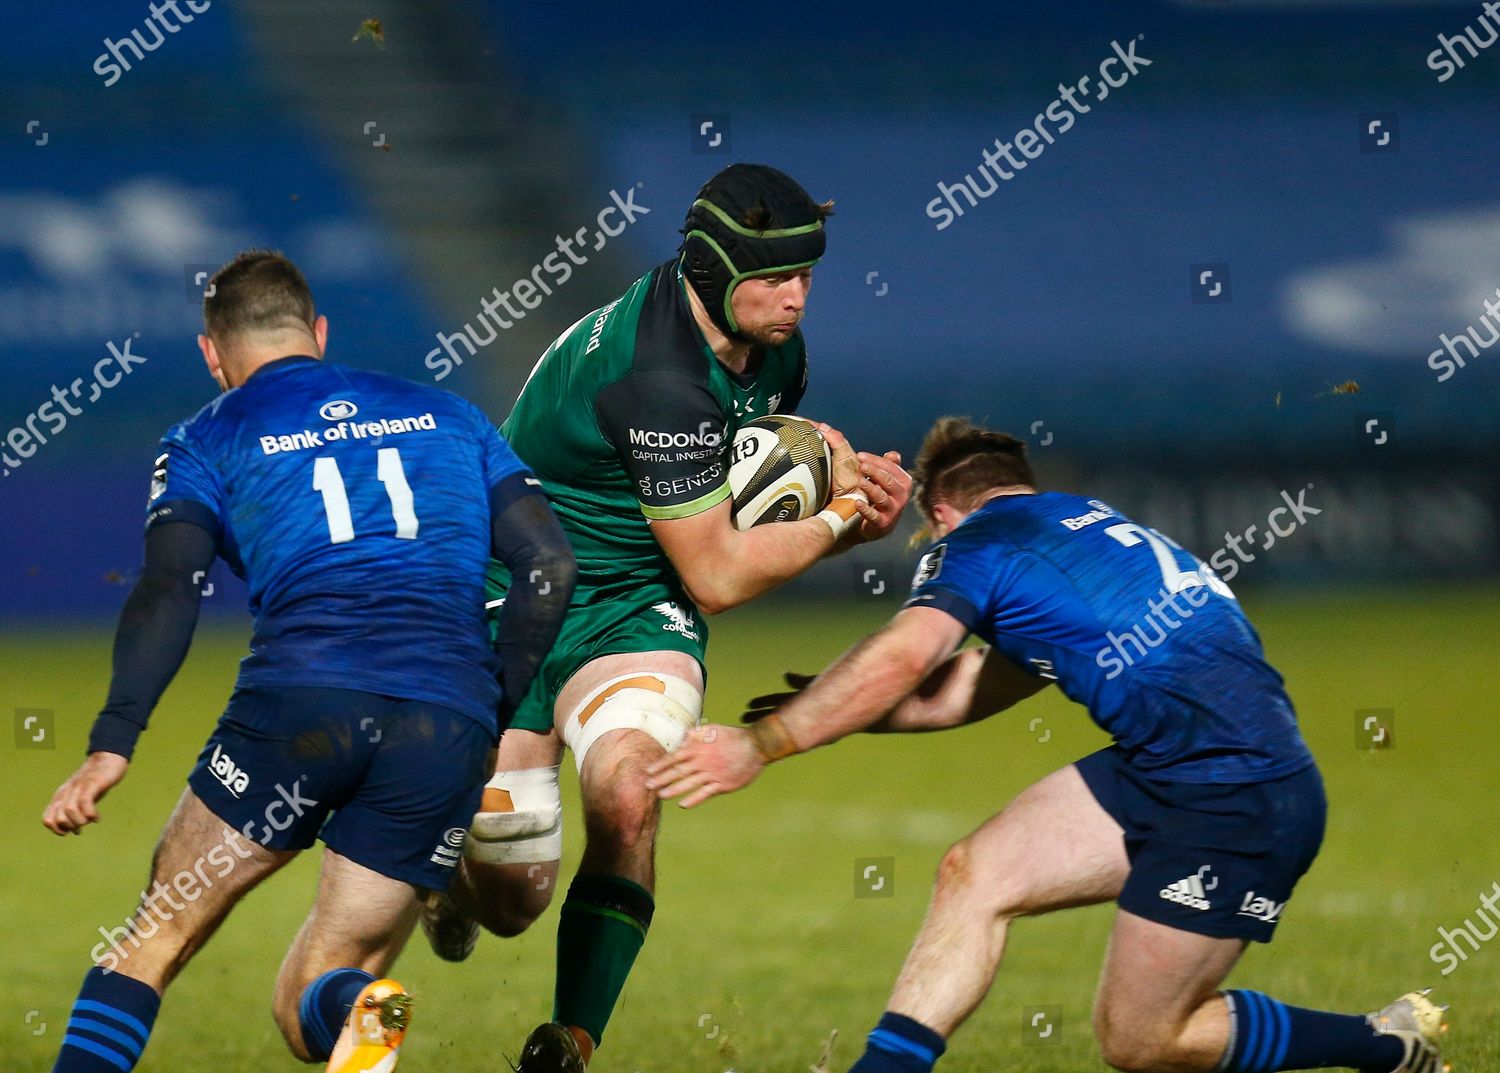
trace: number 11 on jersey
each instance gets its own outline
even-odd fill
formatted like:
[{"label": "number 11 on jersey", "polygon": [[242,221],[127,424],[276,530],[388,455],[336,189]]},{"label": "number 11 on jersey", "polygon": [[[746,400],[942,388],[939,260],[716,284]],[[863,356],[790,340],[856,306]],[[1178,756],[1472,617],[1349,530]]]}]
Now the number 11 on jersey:
[{"label": "number 11 on jersey", "polygon": [[[336,459],[330,456],[314,458],[313,488],[321,493],[328,523],[330,542],[336,544],[352,541],[356,536],[346,487]],[[419,523],[415,510],[414,496],[405,474],[398,448],[388,447],[379,449],[377,457],[377,479],[385,486],[396,525],[395,536],[400,539],[416,539]]]}]

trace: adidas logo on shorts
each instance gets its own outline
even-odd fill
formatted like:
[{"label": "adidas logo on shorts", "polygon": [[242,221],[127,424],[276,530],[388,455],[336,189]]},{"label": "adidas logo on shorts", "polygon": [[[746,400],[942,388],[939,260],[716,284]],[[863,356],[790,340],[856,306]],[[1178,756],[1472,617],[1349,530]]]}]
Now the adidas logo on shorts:
[{"label": "adidas logo on shorts", "polygon": [[1205,886],[1204,880],[1210,872],[1210,866],[1204,866],[1195,874],[1162,888],[1159,893],[1161,898],[1188,907],[1203,911],[1209,910],[1212,904],[1206,899],[1206,894],[1218,885],[1217,878],[1212,878],[1210,883]]}]

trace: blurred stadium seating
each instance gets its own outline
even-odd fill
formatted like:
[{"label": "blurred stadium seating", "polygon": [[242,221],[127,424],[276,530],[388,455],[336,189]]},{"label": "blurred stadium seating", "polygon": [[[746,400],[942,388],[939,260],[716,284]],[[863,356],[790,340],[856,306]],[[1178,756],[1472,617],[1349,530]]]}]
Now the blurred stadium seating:
[{"label": "blurred stadium seating", "polygon": [[[213,394],[196,352],[197,274],[250,245],[279,246],[302,264],[333,327],[332,357],[424,379],[435,338],[459,330],[493,288],[522,277],[567,235],[632,186],[649,213],[444,383],[502,417],[535,357],[555,334],[673,251],[684,206],[705,177],[735,158],[776,163],[840,206],[807,323],[814,382],[804,409],[843,427],[862,446],[911,452],[934,415],[965,411],[1030,437],[1049,481],[1101,494],[1207,554],[1302,487],[1323,513],[1245,570],[1243,583],[1492,575],[1497,569],[1497,372],[1482,356],[1442,384],[1426,363],[1441,334],[1461,334],[1500,284],[1500,215],[1493,122],[1500,53],[1440,84],[1425,62],[1438,33],[1458,34],[1479,6],[1447,3],[1207,3],[1089,0],[1053,5],[802,5],[789,26],[720,4],[444,3],[395,0],[369,9],[337,0],[217,2],[106,87],[94,59],[143,22],[147,5],[78,1],[25,11],[0,36],[0,81],[9,131],[0,148],[0,436],[128,338],[149,361],[4,477],[0,616],[108,619],[138,558],[140,508],[158,434]],[[1025,170],[942,232],[923,211],[940,182],[959,183],[997,136],[1010,136],[1110,50],[1135,37],[1151,64]],[[805,585],[845,594],[906,572],[894,545],[818,571]],[[1231,302],[1194,302],[1193,265],[1228,265]],[[1393,114],[1398,151],[1361,151],[1360,117]],[[381,17],[385,44],[355,34],[371,15]]]}]

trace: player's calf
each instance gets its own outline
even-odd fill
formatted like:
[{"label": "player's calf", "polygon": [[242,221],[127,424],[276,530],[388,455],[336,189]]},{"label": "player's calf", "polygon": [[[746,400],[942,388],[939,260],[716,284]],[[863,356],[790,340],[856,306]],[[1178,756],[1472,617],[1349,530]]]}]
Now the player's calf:
[{"label": "player's calf", "polygon": [[1422,991],[1410,994],[1375,1013],[1359,1016],[1292,1007],[1255,991],[1229,991],[1225,993],[1233,1024],[1232,1035],[1219,1064],[1212,1068],[1229,1073],[1271,1073],[1278,1070],[1321,1068],[1350,1068],[1366,1073],[1445,1073],[1438,1042],[1446,1028],[1441,1016],[1446,1007],[1435,1007]]},{"label": "player's calf", "polygon": [[355,1043],[347,1030],[348,1013],[396,960],[413,926],[418,901],[412,884],[385,876],[331,849],[324,854],[317,902],[282,964],[274,987],[273,1014],[291,1052],[302,1061],[323,1061],[338,1053],[338,1042]]},{"label": "player's calf", "polygon": [[595,681],[583,696],[568,700],[566,716],[560,718],[561,731],[577,762],[588,839],[579,872],[623,876],[649,889],[653,881],[653,849],[660,811],[659,798],[647,785],[649,768],[666,753],[676,749],[702,718],[702,687],[695,682],[658,670],[634,670]]},{"label": "player's calf", "polygon": [[111,973],[96,965],[86,976],[70,1017],[59,1055],[53,1068],[55,1073],[118,1073],[131,1070],[139,1060],[151,1034],[160,1006],[160,995],[153,987],[118,972]]},{"label": "player's calf", "polygon": [[1376,1073],[1405,1073],[1427,1069],[1421,1062],[1434,1059],[1442,1012],[1422,995],[1408,996],[1375,1015],[1359,1016],[1294,1007],[1252,990],[1216,991],[1241,955],[1242,941],[1195,934],[1121,911],[1117,917],[1095,1014],[1095,1028],[1105,1061],[1126,1073],[1265,1073],[1294,1069],[1347,1068]]},{"label": "player's calf", "polygon": [[1157,1020],[1148,1022],[1128,1023],[1107,1020],[1096,1011],[1094,1028],[1102,1059],[1113,1069],[1129,1073],[1198,1073],[1217,1068],[1217,1060],[1207,1061],[1193,1055],[1191,1048],[1182,1045],[1183,1025]]},{"label": "player's calf", "polygon": [[555,860],[512,864],[488,864],[466,859],[446,898],[452,910],[441,909],[439,896],[430,897],[423,913],[423,926],[436,952],[447,960],[463,960],[467,953],[454,957],[444,953],[453,945],[441,942],[435,933],[447,915],[457,915],[502,938],[516,937],[526,931],[550,906],[557,883],[560,861]]},{"label": "player's calf", "polygon": [[1047,776],[1020,794],[1006,809],[945,853],[927,919],[899,975],[889,1006],[850,1073],[928,1073],[945,1049],[947,1037],[971,1014],[991,985],[1003,953],[1009,923],[1014,917],[1108,900],[1117,893],[1128,867],[1119,827],[1097,804],[1073,766]]},{"label": "player's calf", "polygon": [[421,918],[424,933],[438,957],[451,961],[466,960],[477,944],[481,926],[502,938],[520,935],[549,907],[555,889],[562,848],[562,813],[558,774],[563,744],[558,734],[513,727],[502,735],[494,762],[495,772],[484,787],[478,811],[472,819],[459,868],[449,892],[428,894]]},{"label": "player's calf", "polygon": [[[430,900],[423,917],[424,929],[438,954],[450,960],[462,960],[468,951],[441,940],[445,934],[458,935],[456,925],[448,926],[460,914],[502,937],[513,937],[525,931],[549,906],[554,892],[562,848],[562,812],[558,765],[498,772],[488,781],[464,849],[464,862],[451,893],[451,912]],[[471,949],[473,941],[470,937],[464,946]]]},{"label": "player's calf", "polygon": [[376,978],[370,973],[358,968],[346,966],[325,971],[302,988],[282,986],[279,980],[273,1007],[273,1015],[291,1054],[300,1061],[308,1063],[326,1061],[332,1053],[349,1012],[361,993]]}]

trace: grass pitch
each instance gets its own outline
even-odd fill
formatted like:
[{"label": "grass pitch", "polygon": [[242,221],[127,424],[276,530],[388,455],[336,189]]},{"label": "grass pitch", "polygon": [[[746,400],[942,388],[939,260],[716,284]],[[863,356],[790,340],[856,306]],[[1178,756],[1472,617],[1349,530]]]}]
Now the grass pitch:
[{"label": "grass pitch", "polygon": [[[837,1029],[831,1069],[846,1070],[883,1007],[893,976],[919,924],[940,853],[1037,777],[1104,743],[1082,711],[1047,693],[994,721],[943,735],[857,739],[774,767],[749,791],[664,820],[656,923],[594,1067],[600,1073],[806,1073]],[[1472,587],[1294,598],[1251,595],[1245,603],[1290,688],[1328,784],[1332,812],[1324,852],[1290,904],[1274,945],[1253,947],[1232,981],[1301,1005],[1363,1012],[1426,983],[1454,1005],[1449,1057],[1459,1071],[1500,1069],[1500,940],[1478,950],[1444,979],[1428,950],[1470,917],[1500,874],[1491,810],[1500,795],[1500,722],[1493,716],[1500,589]],[[146,877],[152,845],[231,687],[245,633],[225,628],[204,632],[158,713],[126,781],[103,803],[104,823],[63,841],[37,822],[51,791],[75,766],[108,678],[108,630],[8,632],[0,647],[4,708],[54,711],[53,749],[31,747],[37,724],[0,743],[0,801],[11,820],[0,877],[1,1067],[18,1072],[49,1069],[98,928],[123,923]],[[252,1072],[294,1067],[268,1014],[275,968],[311,901],[317,856],[311,852],[252,894],[171,990],[141,1069]],[[997,985],[939,1066],[950,1073],[1059,1073],[1103,1069],[1089,1031],[1089,1008],[1113,909],[1100,906],[1017,924]],[[402,1072],[502,1069],[529,1029],[549,1015],[557,902],[529,934],[511,941],[487,937],[465,965],[439,963],[418,935],[395,971],[419,1000]],[[771,604],[715,621],[709,716],[726,722],[785,667],[816,670],[894,608],[876,601],[842,607]],[[1394,709],[1394,748],[1357,749],[1358,710]],[[570,765],[565,882],[581,848]],[[1028,1008],[1045,1006],[1058,1025],[1044,1042],[1027,1032]]]}]

